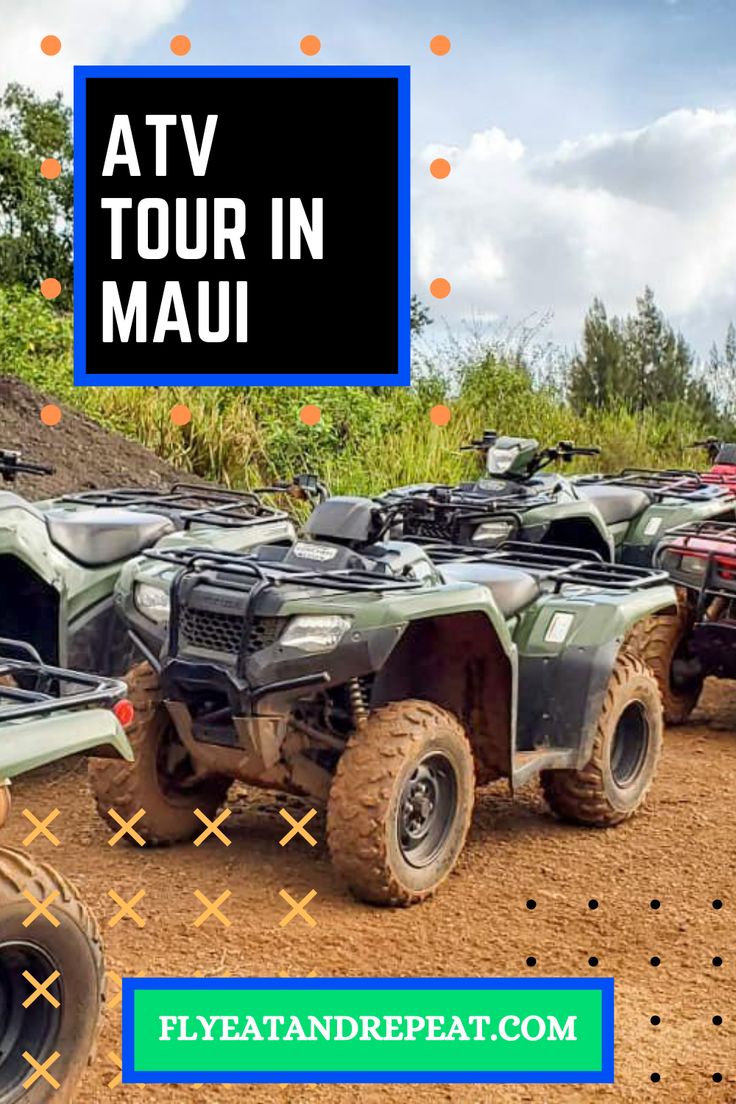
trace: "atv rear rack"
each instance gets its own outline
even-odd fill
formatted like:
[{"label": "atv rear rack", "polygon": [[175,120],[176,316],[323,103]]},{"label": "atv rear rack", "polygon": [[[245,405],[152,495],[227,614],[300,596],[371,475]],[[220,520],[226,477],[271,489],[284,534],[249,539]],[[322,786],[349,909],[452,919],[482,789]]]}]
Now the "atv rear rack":
[{"label": "atv rear rack", "polygon": [[604,477],[583,477],[575,481],[577,485],[606,485],[623,486],[644,491],[656,500],[672,498],[688,501],[698,501],[736,497],[736,488],[726,480],[722,482],[713,480],[694,470],[682,469],[668,469],[662,470],[639,468],[627,468],[618,474]]},{"label": "atv rear rack", "polygon": [[598,553],[587,550],[509,541],[495,549],[483,550],[475,546],[460,546],[442,542],[421,542],[421,546],[436,565],[455,563],[488,563],[517,568],[533,575],[541,581],[553,583],[555,591],[566,585],[570,585],[617,591],[639,590],[662,585],[668,581],[668,572],[625,564],[605,562]]},{"label": "atv rear rack", "polygon": [[704,571],[697,575],[683,569],[681,565],[668,568],[669,575],[676,583],[701,593],[701,605],[706,596],[713,597],[719,596],[731,600],[736,598],[736,522],[726,521],[705,520],[705,521],[687,523],[669,530],[658,546],[655,555],[655,561],[658,566],[663,563],[668,553],[690,560],[704,561]]},{"label": "atv rear rack", "polygon": [[36,717],[94,707],[110,708],[125,696],[127,689],[123,681],[70,671],[45,664],[36,649],[24,642],[0,638],[0,724],[22,718]]},{"label": "atv rear rack", "polygon": [[186,531],[195,524],[202,525],[244,528],[268,521],[287,520],[289,515],[285,511],[263,504],[261,494],[271,493],[270,488],[259,491],[236,491],[178,482],[167,489],[149,488],[120,488],[80,492],[63,496],[62,501],[95,507],[120,507],[125,509],[147,511],[175,516]]}]

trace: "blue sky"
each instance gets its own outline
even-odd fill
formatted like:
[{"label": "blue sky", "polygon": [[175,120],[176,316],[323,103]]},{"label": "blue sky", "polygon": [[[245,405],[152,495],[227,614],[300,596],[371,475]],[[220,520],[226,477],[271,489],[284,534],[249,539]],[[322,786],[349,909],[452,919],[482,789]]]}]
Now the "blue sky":
[{"label": "blue sky", "polygon": [[[435,312],[454,326],[470,316],[496,324],[549,315],[549,337],[568,346],[577,340],[584,311],[594,295],[601,295],[613,311],[627,311],[645,283],[653,284],[660,304],[703,352],[736,312],[736,217],[730,213],[736,180],[736,0],[516,0],[421,0],[275,0],[253,3],[237,0],[65,0],[1,1],[0,73],[46,91],[71,88],[71,63],[244,64],[411,64],[413,93],[413,232],[415,289],[422,295],[435,274],[450,278],[454,292]],[[454,164],[449,180],[439,183],[429,178],[427,163],[440,153]],[[65,45],[56,59],[43,58],[38,49],[40,35],[54,31]],[[304,34],[317,34],[324,44],[318,59],[305,59],[297,45]],[[188,34],[193,48],[186,59],[174,59],[167,44],[174,33]],[[452,38],[452,53],[440,59],[428,52],[428,40],[439,32]]]}]

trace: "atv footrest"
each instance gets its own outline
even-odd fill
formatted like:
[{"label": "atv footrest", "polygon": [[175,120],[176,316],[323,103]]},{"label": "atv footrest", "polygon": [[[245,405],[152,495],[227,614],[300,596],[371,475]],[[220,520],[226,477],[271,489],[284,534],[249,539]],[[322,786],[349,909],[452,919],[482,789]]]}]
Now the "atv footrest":
[{"label": "atv footrest", "polygon": [[691,643],[691,650],[702,666],[703,674],[731,679],[736,678],[736,621],[715,621],[713,622],[699,622],[694,626]]}]

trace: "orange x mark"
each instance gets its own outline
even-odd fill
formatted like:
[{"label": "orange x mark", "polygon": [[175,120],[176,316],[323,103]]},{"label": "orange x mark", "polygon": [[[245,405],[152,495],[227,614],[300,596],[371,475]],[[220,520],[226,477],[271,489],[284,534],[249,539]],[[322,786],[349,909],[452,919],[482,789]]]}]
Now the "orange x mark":
[{"label": "orange x mark", "polygon": [[[112,998],[107,1001],[107,1008],[110,1009],[119,1004],[122,998],[122,980],[121,975],[111,970],[107,970],[106,972],[109,979],[118,987]],[[134,976],[141,977],[146,975],[139,973],[135,975],[131,974],[126,976]]]},{"label": "orange x mark", "polygon": [[231,895],[231,891],[225,890],[215,902],[210,902],[206,896],[198,890],[194,890],[194,894],[200,902],[205,906],[205,910],[198,918],[193,921],[193,925],[198,928],[201,927],[210,916],[214,916],[226,927],[231,926],[231,921],[220,911],[220,907]]},{"label": "orange x mark", "polygon": [[119,830],[108,841],[109,846],[114,847],[127,833],[140,846],[144,846],[146,841],[133,827],[145,814],[145,809],[141,808],[130,820],[126,821],[114,808],[108,809],[108,815],[121,826]]},{"label": "orange x mark", "polygon": [[56,1090],[60,1087],[60,1083],[48,1072],[50,1066],[60,1057],[60,1053],[56,1051],[42,1064],[32,1057],[29,1052],[25,1051],[22,1056],[35,1071],[23,1084],[24,1089],[29,1089],[41,1076]]},{"label": "orange x mark", "polygon": [[22,1007],[27,1008],[37,1000],[42,995],[55,1008],[60,1007],[60,1001],[52,994],[48,992],[48,988],[60,977],[59,971],[54,971],[43,983],[39,983],[29,971],[25,970],[22,976],[33,986],[35,990],[23,1003]]},{"label": "orange x mark", "polygon": [[109,1051],[107,1057],[119,1070],[108,1083],[108,1088],[113,1089],[118,1087],[122,1081],[122,1061],[119,1055],[115,1052]]},{"label": "orange x mark", "polygon": [[286,890],[281,889],[278,894],[291,906],[291,910],[279,923],[279,927],[284,927],[293,919],[298,915],[302,917],[308,925],[313,927],[317,925],[317,921],[307,912],[305,906],[317,895],[317,891],[311,890],[301,901],[297,903]]},{"label": "orange x mark", "polygon": [[281,807],[280,814],[286,821],[292,825],[291,830],[282,837],[279,842],[282,847],[298,834],[304,838],[312,847],[316,846],[317,840],[303,827],[316,815],[316,811],[313,807],[299,822],[285,809]]},{"label": "orange x mark", "polygon": [[127,902],[120,897],[115,890],[111,889],[107,893],[119,907],[119,912],[108,921],[108,927],[112,928],[124,917],[129,916],[136,924],[140,928],[145,927],[145,920],[136,912],[134,907],[145,895],[146,890],[140,890]]},{"label": "orange x mark", "polygon": [[223,843],[229,847],[232,841],[228,838],[224,832],[220,831],[219,827],[231,814],[231,809],[224,809],[215,820],[211,820],[198,808],[194,810],[195,814],[206,826],[205,830],[193,841],[195,846],[199,847],[209,835],[214,834]]},{"label": "orange x mark", "polygon": [[60,921],[48,911],[48,907],[56,898],[60,896],[60,891],[56,890],[52,891],[43,902],[39,902],[35,896],[27,890],[23,890],[23,895],[34,907],[34,911],[27,916],[23,923],[23,927],[29,927],[41,914],[55,927],[59,927]]},{"label": "orange x mark", "polygon": [[48,825],[60,814],[60,810],[56,808],[41,822],[28,808],[23,810],[23,815],[35,826],[32,832],[29,833],[22,842],[23,846],[27,847],[32,843],[35,838],[41,834],[47,838],[54,846],[60,846],[60,841],[56,835],[48,829]]}]

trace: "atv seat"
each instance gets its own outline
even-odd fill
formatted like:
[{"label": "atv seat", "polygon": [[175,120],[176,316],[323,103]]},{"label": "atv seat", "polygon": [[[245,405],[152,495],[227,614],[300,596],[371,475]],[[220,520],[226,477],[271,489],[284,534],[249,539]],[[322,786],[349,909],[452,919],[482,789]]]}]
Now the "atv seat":
[{"label": "atv seat", "polygon": [[540,592],[539,582],[531,575],[519,569],[506,567],[499,564],[481,563],[460,563],[443,564],[440,571],[446,583],[464,582],[487,586],[492,594],[501,614],[506,618],[513,616],[536,599]]},{"label": "atv seat", "polygon": [[609,525],[629,521],[648,508],[651,503],[650,497],[641,489],[602,483],[576,486],[579,497],[588,501],[597,507],[605,523]]},{"label": "atv seat", "polygon": [[172,521],[159,515],[115,509],[94,508],[87,510],[49,512],[46,517],[47,527],[51,541],[71,558],[80,564],[92,567],[116,562],[133,556],[150,546],[163,536],[174,531],[175,527]]}]

